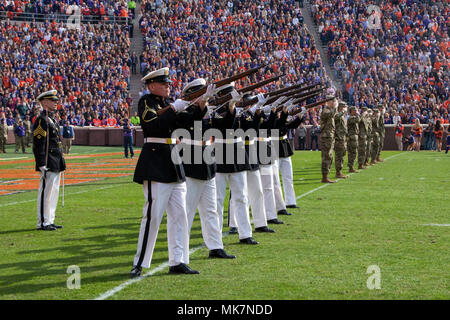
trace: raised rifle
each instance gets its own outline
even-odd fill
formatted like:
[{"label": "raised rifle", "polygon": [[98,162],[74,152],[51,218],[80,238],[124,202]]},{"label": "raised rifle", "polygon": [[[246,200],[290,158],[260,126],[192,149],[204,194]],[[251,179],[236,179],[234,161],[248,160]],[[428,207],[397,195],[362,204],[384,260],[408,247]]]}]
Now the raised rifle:
[{"label": "raised rifle", "polygon": [[[302,106],[306,109],[308,109],[313,108],[326,103],[327,102],[332,101],[337,98],[333,97],[331,98],[329,98],[315,102],[311,104],[309,104],[305,106]],[[297,109],[292,111],[290,114],[292,116],[297,114],[301,112],[302,112],[302,108],[297,108]]]},{"label": "raised rifle", "polygon": [[[253,91],[254,90],[262,87],[268,84],[279,80],[281,76],[282,75],[274,77],[266,80],[264,80],[253,85],[248,86],[244,88],[238,89],[237,92],[241,94]],[[221,105],[227,102],[232,98],[231,94],[228,94],[224,96],[213,100],[212,105]]]},{"label": "raised rifle", "polygon": [[[268,65],[264,64],[260,66],[246,71],[230,77],[214,82],[217,88],[238,80],[239,80],[248,76],[256,73],[261,69],[267,66]],[[201,96],[206,93],[207,87],[187,95],[183,96],[182,99],[187,101],[191,101]]]}]

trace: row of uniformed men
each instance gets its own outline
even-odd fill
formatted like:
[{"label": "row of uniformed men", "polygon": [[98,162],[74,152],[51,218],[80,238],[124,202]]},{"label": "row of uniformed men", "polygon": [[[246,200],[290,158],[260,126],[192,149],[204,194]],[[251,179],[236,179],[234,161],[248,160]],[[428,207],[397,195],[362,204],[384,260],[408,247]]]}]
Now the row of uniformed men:
[{"label": "row of uniformed men", "polygon": [[347,104],[343,101],[334,100],[327,103],[320,114],[321,126],[322,172],[322,182],[327,183],[334,183],[335,181],[328,178],[333,158],[333,149],[335,152],[335,160],[336,178],[348,178],[342,172],[346,152],[348,151],[348,165],[350,174],[360,172],[353,167],[357,158],[359,170],[364,169],[370,165],[378,163],[383,161],[380,157],[381,150],[383,149],[385,133],[384,116],[385,109],[383,104],[379,104],[376,109],[371,110],[366,107],[361,107],[361,115],[355,106],[349,107],[347,116]]},{"label": "row of uniformed men", "polygon": [[[206,93],[193,102],[178,100],[172,105],[168,100],[171,82],[168,76],[168,67],[146,74],[143,80],[147,83],[151,93],[142,97],[138,105],[138,111],[144,135],[144,145],[135,170],[134,181],[143,185],[145,200],[137,249],[131,273],[132,277],[140,276],[143,268],[149,268],[162,216],[167,211],[167,229],[169,260],[169,273],[195,274],[200,272],[189,268],[189,235],[197,208],[200,216],[203,237],[211,258],[236,258],[225,252],[222,240],[223,213],[227,182],[230,186],[229,223],[231,232],[239,233],[240,243],[254,245],[259,243],[253,239],[248,206],[252,207],[253,222],[256,232],[274,232],[267,224],[283,224],[276,216],[282,214],[289,215],[287,207],[297,208],[292,179],[292,165],[290,157],[293,153],[286,135],[288,129],[298,127],[302,120],[305,111],[292,119],[288,119],[288,107],[284,107],[282,113],[276,114],[276,104],[265,109],[266,113],[262,112],[261,107],[266,101],[263,95],[259,95],[257,104],[246,110],[236,110],[235,104],[242,99],[232,84],[217,89],[212,85],[206,87],[206,82],[202,79],[197,79],[184,86],[183,95],[188,95],[200,90],[207,88]],[[171,155],[176,142],[170,137],[176,128],[186,128],[194,136],[193,121],[202,121],[203,132],[213,127],[221,131],[223,139],[215,138],[214,144],[224,144],[224,159],[227,159],[225,145],[233,145],[234,159],[231,163],[217,164],[204,161],[200,164],[177,164],[172,160]],[[245,131],[250,128],[257,130],[266,129],[279,129],[279,150],[272,150],[272,136],[260,137],[253,140],[237,138],[226,129],[240,129]],[[266,148],[267,154],[279,153],[279,158],[271,164],[253,163],[247,160],[253,156],[258,157],[258,148]],[[231,93],[232,99],[220,112],[207,105],[207,101],[213,97],[221,97]],[[183,139],[182,142],[191,148],[192,157],[197,152],[202,152],[210,145],[211,141]],[[246,160],[242,163],[237,159],[238,149],[245,147]],[[281,170],[286,201],[283,200],[278,170]],[[257,144],[256,150],[250,146]]]},{"label": "row of uniformed men", "polygon": [[[13,129],[15,140],[16,149],[15,147],[16,154],[21,147],[24,152],[26,147],[30,147],[30,143],[32,143],[32,124],[28,115],[26,115],[25,119],[22,121],[19,116],[13,126]],[[6,122],[6,118],[0,118],[0,153],[6,153],[6,147],[8,135],[8,127]],[[18,130],[16,130],[19,125],[23,130],[23,136],[18,134]]]}]

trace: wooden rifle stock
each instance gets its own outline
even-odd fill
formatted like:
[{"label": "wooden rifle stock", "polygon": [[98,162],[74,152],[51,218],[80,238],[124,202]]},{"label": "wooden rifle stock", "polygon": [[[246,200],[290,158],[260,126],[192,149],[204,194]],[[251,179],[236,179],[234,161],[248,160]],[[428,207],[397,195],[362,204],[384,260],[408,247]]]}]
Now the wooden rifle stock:
[{"label": "wooden rifle stock", "polygon": [[[236,90],[240,93],[246,93],[264,86],[272,82],[279,80],[281,76],[277,76],[260,82],[250,86]],[[226,102],[232,99],[231,93],[224,96],[214,100],[213,105],[221,105]]]},{"label": "wooden rifle stock", "polygon": [[[327,102],[332,101],[337,98],[334,97],[332,98],[328,98],[324,100],[321,100],[317,102],[304,106],[302,106],[306,109],[308,109],[313,108],[326,103]],[[301,112],[302,110],[303,109],[299,108],[290,113],[290,115],[295,115]]]},{"label": "wooden rifle stock", "polygon": [[[266,64],[260,66],[246,71],[230,77],[225,79],[219,80],[213,83],[217,86],[215,87],[217,88],[230,83],[241,79],[250,75],[254,74],[259,71],[258,70],[267,66]],[[184,95],[183,100],[190,101],[191,101],[201,96],[206,93],[207,87],[204,88],[193,93],[185,96]]]}]

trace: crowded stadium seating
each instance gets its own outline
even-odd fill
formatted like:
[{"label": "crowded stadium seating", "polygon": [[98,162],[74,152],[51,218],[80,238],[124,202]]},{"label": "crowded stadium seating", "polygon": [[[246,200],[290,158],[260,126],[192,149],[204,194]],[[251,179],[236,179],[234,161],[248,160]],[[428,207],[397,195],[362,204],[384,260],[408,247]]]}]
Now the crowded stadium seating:
[{"label": "crowded stadium seating", "polygon": [[0,42],[1,64],[0,77],[2,81],[0,92],[0,114],[4,113],[9,120],[17,115],[24,118],[27,113],[32,117],[37,111],[35,99],[37,94],[48,89],[57,89],[61,98],[58,108],[60,118],[70,120],[73,125],[86,125],[92,122],[96,125],[105,125],[109,117],[119,119],[127,114],[131,102],[128,95],[129,75],[128,57],[129,43],[127,30],[121,24],[82,24],[80,29],[69,30],[64,23],[42,23],[36,24],[25,22],[19,24],[6,21],[0,21]]},{"label": "crowded stadium seating", "polygon": [[5,13],[10,19],[15,18],[29,18],[29,17],[37,19],[45,18],[45,15],[56,14],[66,15],[71,13],[70,8],[71,5],[77,5],[80,9],[80,13],[85,17],[91,17],[92,20],[107,20],[116,17],[128,17],[127,0],[13,0],[2,0],[0,3],[0,13]]},{"label": "crowded stadium seating", "polygon": [[145,50],[140,58],[144,64],[142,69],[155,69],[170,65],[175,97],[179,95],[184,84],[196,77],[202,77],[215,80],[229,76],[237,72],[251,68],[267,62],[272,68],[266,72],[262,72],[241,82],[237,86],[243,86],[263,80],[277,74],[285,74],[284,78],[278,83],[260,90],[267,91],[294,83],[312,84],[317,83],[330,84],[313,39],[303,23],[303,18],[298,2],[290,0],[286,1],[277,0],[265,1],[229,1],[225,0],[215,1],[156,1],[142,0],[142,6],[144,14],[140,21],[140,26],[144,39]]},{"label": "crowded stadium seating", "polygon": [[[329,57],[338,76],[342,77],[345,84],[345,96],[350,103],[359,107],[363,105],[373,107],[380,102],[387,103],[389,107],[385,119],[385,123],[392,123],[393,116],[399,113],[403,123],[413,123],[415,118],[419,118],[423,124],[431,120],[441,119],[445,123],[449,122],[448,111],[449,104],[448,89],[449,82],[448,71],[448,53],[449,39],[448,35],[449,9],[446,1],[418,1],[412,0],[390,1],[312,0],[313,18],[318,27],[322,42],[327,44]],[[375,12],[367,12],[370,5],[378,5],[381,13],[381,28],[374,28],[368,16]]]}]

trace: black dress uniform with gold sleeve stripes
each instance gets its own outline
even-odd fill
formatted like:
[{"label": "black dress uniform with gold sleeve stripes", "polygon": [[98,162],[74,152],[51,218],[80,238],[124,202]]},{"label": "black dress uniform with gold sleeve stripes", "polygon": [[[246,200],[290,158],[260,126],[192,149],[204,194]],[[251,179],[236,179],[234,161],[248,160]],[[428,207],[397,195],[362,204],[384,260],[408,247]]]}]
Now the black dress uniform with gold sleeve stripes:
[{"label": "black dress uniform with gold sleeve stripes", "polygon": [[[51,113],[48,114],[48,123],[47,120],[47,112],[45,109],[36,119],[33,126],[33,151],[36,161],[36,171],[40,171],[38,167],[46,166],[51,172],[60,172],[65,170],[66,166],[61,147],[60,130],[59,124],[52,117]],[[48,148],[48,158],[46,164],[47,138],[47,131],[49,135],[48,140],[49,143]]]},{"label": "black dress uniform with gold sleeve stripes", "polygon": [[171,107],[159,116],[158,111],[170,105],[170,101],[159,96],[148,94],[141,98],[138,105],[138,114],[140,118],[140,122],[144,135],[144,139],[150,137],[167,139],[168,143],[164,144],[160,143],[145,143],[137,164],[134,176],[134,182],[142,184],[144,180],[155,181],[165,183],[180,182],[185,181],[185,175],[183,165],[173,163],[171,156],[172,150],[176,143],[171,138],[173,131],[179,128],[184,128],[192,124],[194,120],[198,120],[202,118],[202,111],[198,108],[194,108],[181,112],[176,113]]}]

